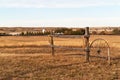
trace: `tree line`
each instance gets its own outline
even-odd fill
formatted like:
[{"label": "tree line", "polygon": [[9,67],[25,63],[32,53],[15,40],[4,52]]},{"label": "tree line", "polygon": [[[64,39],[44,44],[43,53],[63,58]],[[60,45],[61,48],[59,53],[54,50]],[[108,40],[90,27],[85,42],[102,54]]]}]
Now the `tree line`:
[{"label": "tree line", "polygon": [[61,28],[57,29],[53,32],[56,33],[63,33],[65,35],[84,35],[85,34],[85,30],[81,28],[82,29],[76,29],[76,30],[65,28]]},{"label": "tree line", "polygon": [[[73,30],[74,29],[68,28],[58,28],[54,30],[54,34],[67,35],[84,35],[85,33],[85,29],[82,28]],[[25,32],[22,32],[16,36],[34,36],[45,35],[49,35],[52,33],[49,31],[45,31],[44,33],[42,32],[36,32],[29,31]],[[118,28],[113,29],[111,32],[102,31],[98,33],[97,31],[92,31],[91,34],[94,35],[120,35],[120,29]],[[5,33],[0,33],[0,36],[11,36],[11,34]]]},{"label": "tree line", "polygon": [[111,31],[102,31],[100,32],[94,31],[90,34],[95,35],[120,35],[120,29],[118,28],[116,28]]},{"label": "tree line", "polygon": [[49,32],[44,32],[46,33],[38,32],[33,32],[29,31],[31,32],[27,31],[29,32],[20,32],[22,33],[18,35],[23,36],[34,36],[45,35],[49,35],[51,33]]}]

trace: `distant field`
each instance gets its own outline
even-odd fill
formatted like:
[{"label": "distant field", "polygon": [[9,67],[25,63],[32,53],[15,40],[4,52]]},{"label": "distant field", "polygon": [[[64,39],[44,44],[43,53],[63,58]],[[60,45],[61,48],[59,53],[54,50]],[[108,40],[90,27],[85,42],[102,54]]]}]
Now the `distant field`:
[{"label": "distant field", "polygon": [[[2,53],[20,53],[21,51],[21,55],[23,53],[30,53],[28,52],[33,53],[31,52],[36,53],[43,53],[41,52],[47,53],[45,52],[50,53],[49,49],[50,47],[49,48],[50,44],[50,37],[48,36],[7,36],[5,37],[0,37],[0,49],[1,47],[2,51],[0,51]],[[82,36],[71,36],[73,37],[69,36],[65,36],[60,37],[54,37],[54,44],[58,46],[70,46],[83,48],[84,46],[84,37]],[[90,41],[91,43],[94,39],[101,38],[106,39],[104,40],[108,41],[109,44],[111,48],[112,53],[115,53],[113,52],[115,47],[116,50],[117,48],[117,54],[120,53],[119,50],[120,52],[119,48],[120,50],[120,36],[106,35],[93,35],[90,37]],[[45,50],[42,50],[43,49]],[[46,50],[47,49],[49,50]]]},{"label": "distant field", "polygon": [[[1,41],[0,46],[0,47],[9,46],[17,46],[32,45],[39,45],[37,46],[45,45],[49,45],[49,43],[50,37],[46,36],[4,36],[6,37],[2,36],[0,38],[0,43]],[[62,37],[57,38],[59,37],[55,38],[57,37],[54,38],[56,46],[57,45],[61,45],[65,44],[69,46],[69,45],[72,46],[76,46],[83,45],[83,38],[84,40],[83,36],[69,37],[68,35],[68,38],[64,37],[60,38]],[[94,41],[93,40],[98,38],[102,38],[108,41],[110,46],[113,47],[118,47],[119,49],[120,45],[120,36],[118,35],[119,36],[111,35],[93,35],[90,37],[90,41]]]},{"label": "distant field", "polygon": [[[84,54],[84,52],[79,50],[63,49],[55,49],[55,57],[51,56],[51,50],[49,46],[51,44],[49,43],[50,39],[48,36],[10,36],[0,37],[0,80],[119,80],[120,78],[120,36],[115,36],[109,35],[111,36],[103,35],[98,35],[100,36],[94,35],[96,36],[91,36],[90,41],[92,41],[97,38],[102,38],[108,41],[111,48],[111,56],[114,56],[114,59],[111,60],[111,65],[108,65],[106,60],[102,59],[93,58],[89,58],[94,60],[95,61],[90,61],[90,63],[85,63],[85,57],[82,55],[80,55],[81,53]],[[72,36],[73,37],[66,36],[68,37],[56,37],[54,38],[55,42],[55,45],[60,46],[77,47],[83,48],[84,46],[84,41],[83,36],[76,36],[78,37]]]},{"label": "distant field", "polygon": [[97,38],[102,38],[106,40],[106,42],[107,40],[110,46],[111,47],[120,48],[120,35],[97,35],[95,36],[91,36],[90,40],[93,40]]}]

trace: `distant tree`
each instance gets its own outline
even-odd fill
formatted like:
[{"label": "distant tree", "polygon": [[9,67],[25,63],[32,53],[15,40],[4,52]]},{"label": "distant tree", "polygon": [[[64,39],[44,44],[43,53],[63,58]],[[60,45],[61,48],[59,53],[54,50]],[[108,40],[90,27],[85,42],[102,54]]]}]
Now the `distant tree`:
[{"label": "distant tree", "polygon": [[85,30],[83,29],[77,29],[76,31],[72,31],[72,29],[70,29],[64,32],[66,33],[63,34],[70,35],[84,35],[85,34]]},{"label": "distant tree", "polygon": [[92,31],[91,35],[92,34],[93,35],[97,35],[97,32],[96,31]]},{"label": "distant tree", "polygon": [[86,32],[85,31],[84,29],[78,29],[75,31],[71,30],[73,29],[65,28],[59,28],[55,30],[55,33],[62,33],[66,35],[82,35]]},{"label": "distant tree", "polygon": [[23,32],[22,31],[20,35],[23,36],[26,34]]},{"label": "distant tree", "polygon": [[105,31],[102,31],[98,34],[101,35],[105,35],[106,34]]},{"label": "distant tree", "polygon": [[44,35],[49,35],[51,33],[49,32],[45,32]]},{"label": "distant tree", "polygon": [[80,34],[83,35],[85,34],[85,29],[80,29]]},{"label": "distant tree", "polygon": [[113,29],[112,33],[116,35],[120,35],[120,30],[118,28],[114,28],[116,29]]},{"label": "distant tree", "polygon": [[71,35],[72,33],[72,29],[66,29],[63,33],[66,35]]},{"label": "distant tree", "polygon": [[0,33],[0,36],[11,36],[9,34],[5,33]]},{"label": "distant tree", "polygon": [[65,31],[69,31],[69,29],[67,28],[59,28],[55,30],[55,33],[65,33]]}]

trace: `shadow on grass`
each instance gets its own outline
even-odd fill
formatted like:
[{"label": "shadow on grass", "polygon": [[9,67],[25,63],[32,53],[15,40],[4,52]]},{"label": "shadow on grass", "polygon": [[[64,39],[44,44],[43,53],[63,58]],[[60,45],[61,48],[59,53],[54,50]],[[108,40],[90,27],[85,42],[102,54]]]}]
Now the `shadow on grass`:
[{"label": "shadow on grass", "polygon": [[41,71],[43,69],[47,69],[45,68],[49,69],[62,68],[67,68],[69,65],[69,67],[73,65],[78,65],[83,63],[78,62],[80,63],[74,63],[61,65],[56,65],[58,66],[52,65],[45,65],[45,67],[40,67],[34,70],[29,71],[21,72],[16,75],[15,76],[11,74],[11,75],[1,78],[0,79],[1,80],[13,80],[13,78],[16,78],[20,75],[26,75],[30,73],[34,73],[38,71]]},{"label": "shadow on grass", "polygon": [[[103,56],[91,55],[90,54],[90,58],[98,58],[107,60],[107,57]],[[87,55],[83,54],[65,54],[65,56],[77,56],[75,57],[84,56],[85,57]],[[120,56],[116,56],[118,57],[111,57],[111,60],[119,60],[120,58]]]},{"label": "shadow on grass", "polygon": [[[56,65],[58,66],[52,65],[45,65],[45,67],[40,67],[34,70],[22,72],[19,73],[15,76],[11,74],[11,75],[1,78],[0,79],[1,80],[11,80],[15,77],[19,76],[20,75],[26,75],[30,73],[34,73],[38,71],[41,71],[42,69],[46,69],[46,67],[49,69],[61,68],[65,68],[69,66],[69,67],[73,65],[77,65],[85,63],[83,62],[78,62],[76,63],[67,64],[61,65]],[[75,56],[79,57],[80,56],[84,56],[85,58],[85,54],[64,54],[64,56],[73,56],[71,57]],[[94,56],[90,56],[90,58],[98,58],[107,60],[107,58],[106,57]],[[115,58],[111,58],[111,60],[119,60],[120,58],[120,57],[113,57]]]}]

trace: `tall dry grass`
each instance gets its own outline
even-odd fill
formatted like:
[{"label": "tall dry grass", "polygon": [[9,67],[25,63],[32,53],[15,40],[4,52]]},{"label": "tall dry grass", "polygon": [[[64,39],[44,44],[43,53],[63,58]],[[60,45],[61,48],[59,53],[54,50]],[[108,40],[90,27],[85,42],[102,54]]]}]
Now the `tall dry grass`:
[{"label": "tall dry grass", "polygon": [[[48,51],[48,47],[42,47],[45,45],[50,45],[49,42],[50,38],[47,36],[23,36],[25,37],[19,36],[7,36],[5,37],[0,37],[0,47],[1,51],[5,51],[2,53],[14,53],[12,54],[0,54],[0,80],[119,80],[120,78],[120,62],[119,60],[120,56],[116,59],[111,61],[111,65],[108,65],[106,61],[103,59],[97,60],[95,57],[94,61],[92,61],[89,63],[84,63],[85,61],[85,57],[81,55],[72,55],[73,53],[71,50],[67,50],[65,49],[62,51],[61,49],[56,52],[55,57],[51,56],[51,54],[50,52],[46,52]],[[61,38],[55,37],[54,39],[55,41],[55,45],[62,46],[78,46],[78,47],[83,45],[83,38]],[[112,48],[115,47],[119,49],[120,45],[119,46],[120,41],[120,37],[118,36],[109,36],[103,35],[105,36],[99,35],[101,36],[91,36],[90,41],[91,41],[97,38],[102,38],[106,40],[107,40]],[[112,52],[116,54],[120,53],[119,52],[116,49]],[[78,50],[77,52],[75,49],[74,53],[81,53],[82,52]],[[43,52],[48,53],[50,54],[38,54]],[[33,53],[35,52],[37,54],[25,54],[28,53]],[[64,54],[66,51],[69,54]],[[18,46],[20,48],[14,48]],[[58,52],[63,54],[57,54]],[[6,48],[6,47],[10,47],[11,48]],[[35,47],[36,45],[39,47]],[[31,46],[32,46],[34,47],[30,47]]]},{"label": "tall dry grass", "polygon": [[[7,36],[3,37],[0,37],[0,47],[9,46],[25,46],[29,45],[27,46],[34,45],[40,46],[44,45],[48,45],[50,44],[49,40],[50,42],[50,37],[46,36]],[[83,37],[73,38],[64,38],[54,37],[54,43],[55,45],[66,46],[83,46],[84,44],[84,37],[82,36]],[[105,39],[109,43],[110,47],[113,47],[120,48],[120,36],[110,35],[93,35],[90,37],[90,41],[91,43],[94,39],[101,38]]]}]

